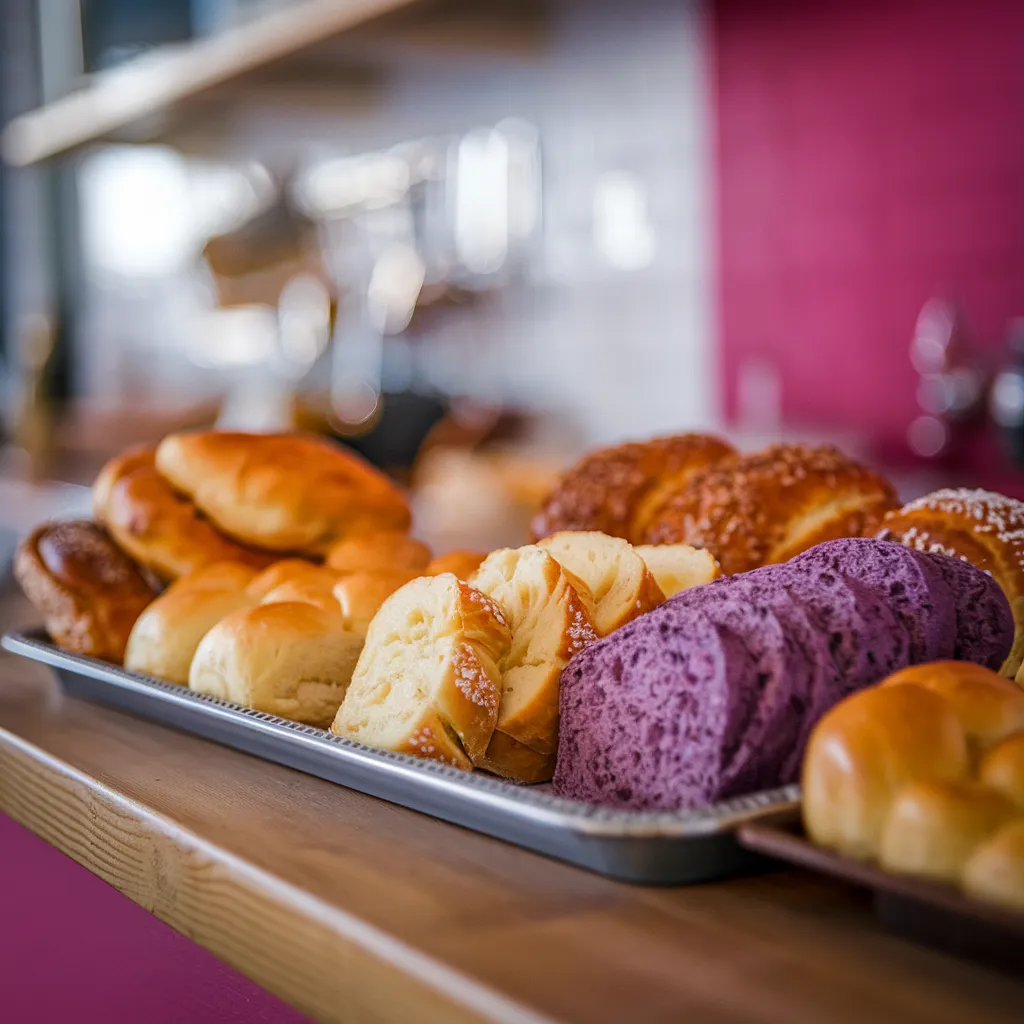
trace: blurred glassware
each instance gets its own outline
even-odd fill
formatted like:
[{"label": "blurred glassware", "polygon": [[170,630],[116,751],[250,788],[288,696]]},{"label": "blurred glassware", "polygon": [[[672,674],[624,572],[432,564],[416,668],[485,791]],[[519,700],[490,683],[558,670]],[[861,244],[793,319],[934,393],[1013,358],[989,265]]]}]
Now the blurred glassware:
[{"label": "blurred glassware", "polygon": [[1004,449],[1013,464],[1019,468],[1024,467],[1024,319],[1015,319],[1010,324],[1001,368],[994,380],[990,400],[990,409],[993,420],[1000,429]]}]

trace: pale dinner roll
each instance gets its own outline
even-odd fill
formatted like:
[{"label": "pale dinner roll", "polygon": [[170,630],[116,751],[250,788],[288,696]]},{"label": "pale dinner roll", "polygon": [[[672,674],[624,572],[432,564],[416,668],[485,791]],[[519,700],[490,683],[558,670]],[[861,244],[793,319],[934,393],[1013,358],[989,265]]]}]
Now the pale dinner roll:
[{"label": "pale dinner roll", "polygon": [[454,550],[432,559],[425,570],[424,575],[433,576],[448,572],[453,573],[458,579],[467,580],[475,572],[486,557],[486,553],[468,550]]},{"label": "pale dinner roll", "polygon": [[346,574],[363,571],[410,571],[418,575],[424,574],[432,555],[428,546],[402,532],[390,531],[343,539],[327,552],[326,565],[340,574]]},{"label": "pale dinner roll", "polygon": [[511,633],[497,604],[450,573],[438,576],[418,578],[402,587],[386,600],[371,624],[349,690],[331,728],[334,733],[375,747],[437,760],[465,770],[484,755],[497,721],[501,690],[500,664],[511,647]]},{"label": "pale dinner roll", "polygon": [[182,577],[165,590],[138,618],[129,637],[124,662],[126,669],[184,685],[188,684],[190,666],[197,647],[208,631],[229,613],[252,606],[256,603],[245,588],[257,574],[255,568],[235,562],[223,562],[213,564]]},{"label": "pale dinner roll", "polygon": [[[543,548],[531,545],[515,549],[502,549],[491,553],[468,582],[497,602],[512,633],[512,645],[501,663],[502,693],[497,730],[543,755],[553,754],[557,747],[559,702],[559,680],[564,667],[574,655],[598,638],[585,606],[565,570]],[[488,768],[515,777],[514,765],[510,763],[504,771],[494,749],[488,748]]]},{"label": "pale dinner roll", "polygon": [[911,666],[889,676],[881,685],[886,686],[913,684],[932,691],[947,700],[966,733],[973,760],[1006,737],[1024,729],[1024,690],[1015,683],[996,672],[977,664],[961,661],[940,661]]},{"label": "pale dinner roll", "polygon": [[1024,819],[1019,818],[1000,829],[977,849],[967,863],[961,877],[961,885],[968,895],[1024,912]]},{"label": "pale dinner roll", "polygon": [[477,759],[476,766],[520,783],[533,784],[550,781],[554,774],[556,754],[542,754],[495,729],[484,755]]},{"label": "pale dinner roll", "polygon": [[969,768],[968,739],[949,701],[918,685],[879,686],[850,696],[828,712],[812,731],[803,765],[803,812],[806,831],[813,841],[860,859],[877,857],[883,826],[895,796],[910,781],[954,781],[966,778]]},{"label": "pale dinner roll", "polygon": [[958,882],[965,865],[977,847],[992,834],[1020,813],[1009,799],[977,782],[963,780],[953,782],[913,781],[901,789],[892,804],[882,829],[878,863],[887,870],[952,883]]},{"label": "pale dinner roll", "polygon": [[283,602],[259,605],[229,614],[209,631],[198,646],[190,669],[189,684],[193,690],[251,707],[256,710],[316,726],[328,727],[343,699],[362,647],[362,638],[337,628],[337,621],[325,610],[306,602]]},{"label": "pale dinner roll", "polygon": [[656,607],[664,601],[664,595],[652,574],[636,551],[627,541],[598,532],[580,532],[564,531],[539,541],[539,545],[585,586],[577,587],[599,636],[604,637],[621,626]]},{"label": "pale dinner roll", "polygon": [[720,567],[709,551],[684,544],[666,544],[662,545],[636,545],[635,550],[652,574],[666,598],[688,589],[713,581],[721,575]]},{"label": "pale dinner roll", "polygon": [[339,573],[324,566],[303,559],[293,558],[278,560],[258,574],[249,585],[248,590],[251,596],[260,602],[269,593],[284,584],[293,584],[308,585],[331,589],[340,577]]},{"label": "pale dinner roll", "polygon": [[982,759],[978,771],[978,778],[982,783],[999,792],[1012,801],[1024,813],[1024,731],[1007,738],[987,752]]},{"label": "pale dinner roll", "polygon": [[390,571],[358,572],[345,576],[334,585],[333,594],[340,607],[345,628],[364,636],[377,612],[386,599],[401,587],[419,575],[413,570],[392,570]]},{"label": "pale dinner roll", "polygon": [[156,468],[175,490],[186,497],[220,530],[241,542],[272,551],[321,556],[343,537],[389,530],[407,530],[410,524],[409,504],[400,489],[385,476],[355,454],[321,438],[297,434],[280,435],[215,432],[170,435],[156,448]]},{"label": "pale dinner roll", "polygon": [[283,583],[266,594],[259,603],[264,604],[295,602],[313,604],[329,615],[336,629],[340,631],[348,631],[341,608],[331,589],[320,584],[297,581]]}]

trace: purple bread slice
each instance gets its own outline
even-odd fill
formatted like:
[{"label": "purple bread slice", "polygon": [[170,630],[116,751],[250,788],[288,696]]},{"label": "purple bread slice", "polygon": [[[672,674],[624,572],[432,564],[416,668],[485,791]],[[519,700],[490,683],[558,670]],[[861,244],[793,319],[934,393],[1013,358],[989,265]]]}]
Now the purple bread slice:
[{"label": "purple bread slice", "polygon": [[964,560],[939,553],[926,553],[925,557],[934,563],[953,593],[955,601],[957,629],[953,656],[959,660],[971,661],[994,670],[999,670],[1009,653],[1013,643],[1015,627],[1013,615],[1008,601],[1002,589],[990,575]]},{"label": "purple bread slice", "polygon": [[911,663],[953,658],[956,633],[956,610],[953,593],[940,572],[927,557],[898,543],[864,538],[847,538],[817,545],[793,559],[789,565],[814,566],[824,571],[835,572],[874,590],[879,596],[889,600],[896,615],[907,629],[911,643],[909,655]]},{"label": "purple bread slice", "polygon": [[740,745],[742,724],[751,718],[751,704],[756,701],[756,667],[744,644],[727,628],[719,626],[697,610],[665,604],[579,653],[562,672],[560,700],[560,735],[553,789],[558,796],[619,808],[640,809],[671,809],[699,806],[721,798],[722,771]]}]

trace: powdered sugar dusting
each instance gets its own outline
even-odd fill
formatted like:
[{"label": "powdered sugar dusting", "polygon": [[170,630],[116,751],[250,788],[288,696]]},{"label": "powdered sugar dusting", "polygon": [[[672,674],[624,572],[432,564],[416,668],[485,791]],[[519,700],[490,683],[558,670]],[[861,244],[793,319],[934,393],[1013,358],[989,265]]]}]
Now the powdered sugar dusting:
[{"label": "powdered sugar dusting", "polygon": [[499,689],[471,647],[465,644],[458,644],[453,652],[452,661],[455,685],[462,694],[475,705],[488,709],[497,709],[500,698]]},{"label": "powdered sugar dusting", "polygon": [[994,535],[999,540],[1012,541],[1020,536],[1024,530],[1024,503],[1003,495],[979,489],[941,489],[909,503],[897,515],[924,511],[959,515],[971,520],[971,532]]}]

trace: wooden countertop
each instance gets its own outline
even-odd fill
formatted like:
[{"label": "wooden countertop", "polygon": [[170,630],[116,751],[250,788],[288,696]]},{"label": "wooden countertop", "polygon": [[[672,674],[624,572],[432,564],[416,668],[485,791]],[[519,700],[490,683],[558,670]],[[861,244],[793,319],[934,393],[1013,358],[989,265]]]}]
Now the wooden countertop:
[{"label": "wooden countertop", "polygon": [[[792,871],[690,888],[647,889],[614,882],[225,748],[65,696],[43,669],[0,654],[0,808],[153,913],[302,1010],[321,1020],[367,1020],[766,1021],[788,1024],[856,1021],[943,1022],[1020,1020],[1024,984],[888,937],[874,924],[865,895],[829,881]],[[3,624],[31,622],[32,614],[19,605]]]}]

